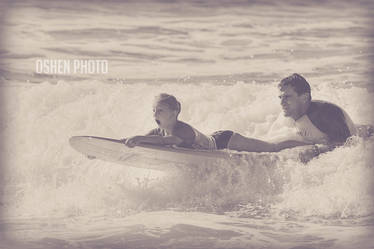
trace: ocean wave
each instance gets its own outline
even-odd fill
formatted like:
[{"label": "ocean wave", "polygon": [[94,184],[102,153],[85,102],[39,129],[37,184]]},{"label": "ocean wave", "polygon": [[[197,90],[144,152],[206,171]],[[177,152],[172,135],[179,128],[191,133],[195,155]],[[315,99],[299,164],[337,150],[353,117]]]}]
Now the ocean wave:
[{"label": "ocean wave", "polygon": [[[98,81],[60,82],[51,84],[47,82],[36,85],[18,85],[14,87],[1,86],[6,99],[2,110],[7,119],[2,119],[1,135],[7,146],[2,151],[4,168],[3,197],[3,213],[8,216],[66,216],[102,213],[120,216],[144,210],[163,210],[167,209],[200,210],[207,212],[235,212],[239,215],[266,216],[297,214],[298,217],[314,216],[335,217],[365,216],[372,212],[372,179],[368,176],[373,174],[372,158],[373,140],[361,140],[323,155],[305,165],[297,161],[297,153],[291,150],[275,154],[260,154],[237,161],[214,160],[208,164],[194,166],[196,170],[168,173],[127,167],[96,160],[89,160],[71,149],[67,140],[74,135],[92,135],[120,138],[136,134],[143,134],[155,126],[151,113],[152,99],[157,93],[166,92],[176,95],[182,104],[181,119],[207,134],[219,129],[231,129],[248,136],[259,138],[268,138],[268,132],[279,115],[280,110],[274,85],[238,82],[232,85],[192,84],[108,84]],[[368,101],[374,96],[364,88],[338,88],[328,85],[316,85],[313,96],[329,100],[343,107],[357,123],[373,123],[372,105],[363,105],[359,108],[350,103]]]}]

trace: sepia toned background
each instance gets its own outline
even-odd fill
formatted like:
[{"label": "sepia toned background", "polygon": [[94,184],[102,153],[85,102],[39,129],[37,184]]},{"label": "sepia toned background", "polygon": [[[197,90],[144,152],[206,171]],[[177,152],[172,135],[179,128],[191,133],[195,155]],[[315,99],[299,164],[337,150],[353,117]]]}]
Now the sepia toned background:
[{"label": "sepia toned background", "polygon": [[[370,248],[373,243],[373,139],[354,138],[348,145],[321,156],[305,165],[296,160],[295,151],[285,151],[278,156],[256,157],[250,162],[215,161],[208,165],[200,165],[190,172],[160,172],[127,167],[96,160],[88,160],[70,147],[68,141],[73,135],[91,135],[118,138],[144,133],[155,127],[152,115],[152,102],[155,95],[165,92],[175,95],[182,104],[181,118],[206,134],[222,129],[230,129],[251,137],[271,140],[274,124],[282,118],[276,85],[281,79],[297,71],[311,83],[313,98],[332,102],[342,107],[357,124],[374,124],[373,107],[373,1],[290,1],[72,1],[4,1],[0,3],[1,15],[0,63],[1,122],[0,126],[1,152],[1,248],[292,248]],[[109,74],[36,74],[34,65],[38,59],[89,59],[108,60]]]}]

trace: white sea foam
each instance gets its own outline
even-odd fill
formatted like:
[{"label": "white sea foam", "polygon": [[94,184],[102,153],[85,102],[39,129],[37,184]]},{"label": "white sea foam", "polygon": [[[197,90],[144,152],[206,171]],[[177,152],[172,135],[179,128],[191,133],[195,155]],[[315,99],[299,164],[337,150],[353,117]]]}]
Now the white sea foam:
[{"label": "white sea foam", "polygon": [[[6,144],[3,152],[5,156],[4,187],[5,214],[12,216],[46,216],[56,215],[63,216],[98,213],[122,215],[143,210],[174,208],[185,210],[196,210],[231,211],[247,205],[267,206],[279,213],[295,212],[302,216],[312,215],[334,217],[364,216],[372,212],[372,180],[373,167],[370,152],[373,148],[373,140],[364,141],[359,139],[350,145],[325,154],[305,165],[295,160],[278,159],[271,156],[257,157],[251,161],[236,162],[218,161],[190,172],[168,174],[122,166],[96,160],[89,160],[76,152],[68,144],[69,137],[75,135],[93,135],[117,138],[144,133],[156,126],[152,116],[152,102],[155,95],[161,92],[173,94],[183,103],[180,119],[191,124],[202,132],[209,133],[221,129],[230,129],[252,137],[269,138],[268,131],[280,114],[276,84],[269,85],[237,83],[231,86],[204,84],[162,84],[158,85],[136,84],[106,84],[97,82],[60,82],[56,84],[23,85],[16,87],[3,86],[1,90],[6,98],[1,134]],[[373,123],[372,106],[362,102],[374,97],[365,88],[353,88],[339,89],[322,84],[315,86],[314,97],[329,100],[343,107],[356,123]],[[360,108],[350,103],[363,103]],[[295,153],[290,150],[281,153]]]}]

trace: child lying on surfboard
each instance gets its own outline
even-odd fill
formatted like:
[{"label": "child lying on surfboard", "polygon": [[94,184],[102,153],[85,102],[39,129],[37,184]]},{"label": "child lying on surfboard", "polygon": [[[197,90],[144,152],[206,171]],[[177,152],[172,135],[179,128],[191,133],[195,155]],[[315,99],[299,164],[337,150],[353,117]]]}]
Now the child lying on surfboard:
[{"label": "child lying on surfboard", "polygon": [[178,120],[178,116],[181,110],[181,104],[174,96],[164,93],[155,96],[155,100],[153,106],[153,113],[156,124],[157,123],[158,127],[152,130],[145,135],[135,136],[123,139],[124,144],[129,147],[133,147],[140,143],[147,143],[165,145],[174,145],[187,148],[211,150],[226,148],[229,140],[232,134],[232,131],[220,131],[216,132],[210,136],[205,135],[187,123]]},{"label": "child lying on surfboard", "polygon": [[[303,145],[296,141],[288,141],[274,145],[270,143],[256,139],[243,137],[243,136],[230,130],[223,130],[215,132],[209,136],[205,135],[185,122],[178,120],[178,116],[181,110],[181,105],[174,96],[163,93],[155,97],[153,108],[154,118],[158,126],[145,135],[141,136],[134,136],[122,140],[124,144],[129,147],[133,147],[141,143],[147,143],[165,145],[174,145],[185,148],[211,150],[230,149],[241,151],[243,150],[255,152],[272,151],[279,151],[282,149],[299,145]],[[249,148],[247,145],[250,141]],[[272,148],[277,145],[277,148]]]}]

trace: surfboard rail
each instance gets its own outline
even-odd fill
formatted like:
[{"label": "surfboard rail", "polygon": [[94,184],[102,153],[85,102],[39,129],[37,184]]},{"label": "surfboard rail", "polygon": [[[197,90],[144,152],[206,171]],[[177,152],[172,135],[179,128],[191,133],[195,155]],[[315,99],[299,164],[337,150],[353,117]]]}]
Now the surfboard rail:
[{"label": "surfboard rail", "polygon": [[163,170],[189,168],[193,165],[200,165],[207,161],[218,160],[228,160],[232,162],[248,161],[248,162],[266,157],[274,159],[278,159],[280,155],[288,155],[291,153],[247,152],[242,152],[227,150],[201,150],[184,148],[173,146],[168,146],[142,143],[132,148],[130,148],[124,144],[124,140],[93,136],[74,136],[69,139],[70,146],[77,151],[87,156],[92,156],[99,159],[129,166],[151,169]]},{"label": "surfboard rail", "polygon": [[134,147],[135,148],[130,148],[125,145],[123,140],[93,136],[74,136],[69,139],[70,146],[77,151],[87,156],[92,156],[98,159],[117,163],[129,166],[162,170],[173,168],[179,168],[184,167],[188,164],[194,164],[201,163],[205,160],[210,159],[228,159],[235,155],[227,151],[219,151],[197,150],[178,147],[149,144],[144,143]]}]

